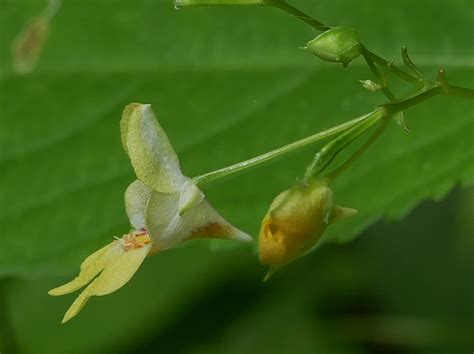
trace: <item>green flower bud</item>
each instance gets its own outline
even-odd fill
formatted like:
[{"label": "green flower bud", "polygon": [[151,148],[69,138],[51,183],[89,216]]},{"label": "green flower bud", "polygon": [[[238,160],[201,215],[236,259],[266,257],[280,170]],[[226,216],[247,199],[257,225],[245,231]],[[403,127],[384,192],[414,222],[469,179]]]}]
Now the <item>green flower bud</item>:
[{"label": "green flower bud", "polygon": [[321,34],[311,41],[307,43],[307,46],[302,49],[314,54],[323,60],[330,62],[342,63],[345,67],[346,66],[361,54],[361,46],[359,42],[358,32],[353,29],[345,27],[335,27]]}]

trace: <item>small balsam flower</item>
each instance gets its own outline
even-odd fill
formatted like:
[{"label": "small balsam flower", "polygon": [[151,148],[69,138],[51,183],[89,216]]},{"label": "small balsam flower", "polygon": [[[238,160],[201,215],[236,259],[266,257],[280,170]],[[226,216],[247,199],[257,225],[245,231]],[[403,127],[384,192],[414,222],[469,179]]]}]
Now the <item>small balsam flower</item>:
[{"label": "small balsam flower", "polygon": [[334,205],[333,192],[324,180],[313,180],[306,183],[300,183],[292,188],[281,193],[275,198],[262,222],[259,237],[259,254],[261,263],[270,267],[265,280],[269,278],[277,269],[289,263],[311,249],[320,239],[328,225],[336,222],[341,219],[356,214],[356,209],[345,208]]},{"label": "small balsam flower", "polygon": [[174,247],[186,240],[198,238],[221,238],[248,242],[252,240],[250,236],[234,227],[219,215],[205,199],[204,195],[193,180],[183,175],[180,168],[178,158],[166,134],[159,124],[150,105],[132,104],[125,108],[121,122],[122,143],[129,156],[138,179],[129,185],[125,193],[125,205],[127,214],[134,230],[92,254],[81,265],[80,275],[72,281],[49,292],[50,295],[63,295],[77,290],[88,284],[87,288],[80,294],[65,314],[63,323],[74,317],[84,306],[91,296],[100,296],[112,293],[127,283],[138,269],[146,256]]},{"label": "small balsam flower", "polygon": [[186,6],[193,6],[214,5],[263,5],[265,0],[174,0],[173,2],[176,9]]},{"label": "small balsam flower", "polygon": [[300,48],[311,53],[326,61],[331,62],[341,63],[346,66],[361,54],[361,46],[359,42],[359,37],[357,31],[351,28],[345,27],[336,27],[324,32],[314,39],[307,43],[306,47]]},{"label": "small balsam flower", "polygon": [[150,105],[138,104],[131,104],[125,108],[121,124],[123,146],[128,154],[138,179],[129,186],[125,193],[125,205],[132,226],[136,229],[145,229],[149,231],[153,241],[153,252],[173,247],[185,240],[198,237],[223,238],[245,241],[252,241],[250,236],[232,226],[219,215],[206,200],[203,193],[191,178],[183,175],[181,171],[178,158],[166,134],[159,124]]}]

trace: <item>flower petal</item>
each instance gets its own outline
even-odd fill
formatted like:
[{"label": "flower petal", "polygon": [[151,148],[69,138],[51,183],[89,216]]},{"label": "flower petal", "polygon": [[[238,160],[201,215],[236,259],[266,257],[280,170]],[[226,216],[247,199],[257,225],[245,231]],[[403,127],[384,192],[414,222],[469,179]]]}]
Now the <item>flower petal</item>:
[{"label": "flower petal", "polygon": [[53,289],[48,292],[49,295],[58,296],[73,292],[81,288],[87,284],[99,273],[105,268],[110,260],[116,253],[119,244],[115,241],[98,250],[86,258],[86,260],[80,265],[80,274],[69,283]]},{"label": "flower petal", "polygon": [[178,158],[166,134],[159,124],[150,105],[134,103],[129,105],[124,109],[121,122],[121,131],[122,143],[131,160],[134,169],[138,179],[148,186],[158,191],[169,193],[176,191],[183,182],[183,176],[180,169]]},{"label": "flower petal", "polygon": [[167,249],[175,246],[185,240],[196,238],[222,238],[249,242],[253,239],[247,234],[234,227],[218,214],[206,200],[203,200],[198,204],[189,209],[182,215],[179,214],[179,206],[180,196],[178,193],[174,194],[153,193],[148,203],[146,214],[146,221],[147,229],[154,240],[155,245],[161,250]]},{"label": "flower petal", "polygon": [[174,233],[181,228],[182,219],[179,214],[179,203],[180,197],[179,193],[167,193],[153,192],[148,202],[146,209],[145,218],[146,228],[153,240],[154,246],[161,250],[167,249],[177,245],[182,241],[175,237]]},{"label": "flower petal", "polygon": [[192,225],[191,234],[185,239],[194,238],[219,238],[250,242],[252,241],[252,237],[244,232],[238,229],[228,222],[205,200],[198,206],[190,211],[190,212],[183,215],[184,223]]},{"label": "flower petal", "polygon": [[109,294],[119,289],[129,281],[141,265],[151,248],[152,244],[148,244],[140,248],[124,251],[120,244],[120,240],[114,242],[121,247],[116,251],[109,263],[100,275],[78,296],[66,313],[61,323],[65,323],[75,316],[85,305],[91,296],[101,296]]},{"label": "flower petal", "polygon": [[194,208],[196,206],[201,203],[204,198],[204,194],[197,186],[192,179],[186,177],[186,181],[184,182],[182,187],[180,191],[179,206],[179,215],[182,215],[190,209]]},{"label": "flower petal", "polygon": [[138,230],[146,228],[145,219],[145,212],[146,206],[150,198],[152,193],[152,189],[143,184],[139,179],[129,185],[125,193],[125,206],[127,214],[131,224],[134,228]]}]

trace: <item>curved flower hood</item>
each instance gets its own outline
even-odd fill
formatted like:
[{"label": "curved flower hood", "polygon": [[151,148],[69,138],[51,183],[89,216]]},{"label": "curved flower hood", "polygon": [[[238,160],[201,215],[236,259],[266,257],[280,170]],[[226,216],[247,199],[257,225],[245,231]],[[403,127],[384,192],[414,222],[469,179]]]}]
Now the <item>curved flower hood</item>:
[{"label": "curved flower hood", "polygon": [[243,241],[252,241],[250,236],[234,227],[218,214],[206,200],[203,193],[190,178],[183,175],[181,171],[178,158],[165,133],[157,121],[150,105],[132,104],[125,108],[121,123],[122,141],[125,150],[128,154],[138,179],[129,186],[125,193],[125,200],[126,210],[132,225],[136,230],[143,229],[148,231],[153,241],[153,250],[164,250],[175,246],[185,240],[198,237],[225,238]]}]

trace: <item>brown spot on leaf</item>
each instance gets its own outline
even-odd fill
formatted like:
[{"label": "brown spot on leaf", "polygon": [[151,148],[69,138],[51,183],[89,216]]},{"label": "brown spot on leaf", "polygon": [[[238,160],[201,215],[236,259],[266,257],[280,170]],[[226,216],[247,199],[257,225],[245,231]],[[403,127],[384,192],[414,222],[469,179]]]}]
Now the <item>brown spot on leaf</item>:
[{"label": "brown spot on leaf", "polygon": [[60,8],[63,0],[47,0],[45,8],[36,16],[32,17],[24,26],[11,45],[13,67],[16,72],[22,74],[27,74],[34,70],[42,52],[45,43],[47,39],[51,20],[56,15]]},{"label": "brown spot on leaf", "polygon": [[48,32],[48,22],[41,18],[36,18],[29,22],[15,40],[12,46],[12,50],[13,62],[15,70],[20,73],[29,73],[34,69],[42,51],[44,43],[46,40]]}]

